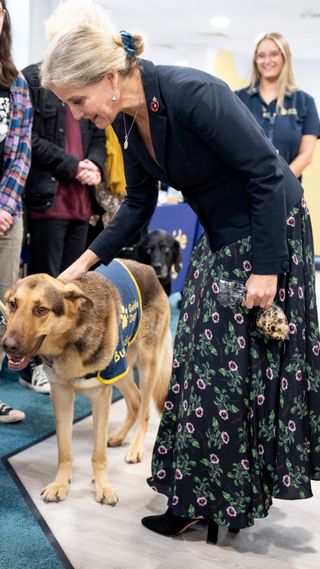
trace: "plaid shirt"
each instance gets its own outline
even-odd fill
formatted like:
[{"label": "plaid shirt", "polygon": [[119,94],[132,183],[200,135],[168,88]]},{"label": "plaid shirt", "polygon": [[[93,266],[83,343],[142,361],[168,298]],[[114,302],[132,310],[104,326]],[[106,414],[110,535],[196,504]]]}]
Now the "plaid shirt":
[{"label": "plaid shirt", "polygon": [[10,124],[4,147],[3,164],[3,173],[0,184],[0,209],[4,209],[12,215],[14,219],[20,217],[22,212],[22,196],[31,161],[31,139],[33,111],[28,88],[27,83],[22,74],[20,73],[10,86]]}]

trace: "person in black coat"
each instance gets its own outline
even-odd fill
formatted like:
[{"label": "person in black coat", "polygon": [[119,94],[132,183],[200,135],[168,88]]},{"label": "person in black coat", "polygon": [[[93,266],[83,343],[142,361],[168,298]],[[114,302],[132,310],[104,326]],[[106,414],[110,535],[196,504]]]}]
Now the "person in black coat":
[{"label": "person in black coat", "polygon": [[[316,308],[311,227],[301,185],[286,163],[277,153],[249,111],[225,83],[206,73],[193,69],[156,65],[139,57],[143,50],[143,36],[123,31],[114,35],[100,32],[89,26],[79,26],[50,43],[42,68],[42,83],[70,107],[75,118],[87,117],[101,128],[112,124],[123,150],[127,188],[127,195],[115,218],[82,255],[59,276],[68,279],[78,278],[97,262],[108,263],[151,217],[157,204],[157,180],[178,188],[199,217],[205,232],[194,250],[186,283],[176,338],[172,377],[153,454],[151,487],[167,496],[169,509],[163,514],[143,518],[142,523],[151,530],[170,536],[176,535],[200,519],[209,521],[208,541],[216,541],[218,525],[224,525],[235,530],[252,525],[255,518],[266,517],[274,496],[285,499],[307,498],[312,495],[310,478],[320,479],[320,426],[312,419],[320,412],[319,373],[319,335]],[[271,340],[260,334],[255,325],[259,310],[267,309],[275,302],[285,311],[289,322],[289,339]],[[236,280],[244,285],[246,292],[241,303],[226,305],[218,300],[222,280]]]}]

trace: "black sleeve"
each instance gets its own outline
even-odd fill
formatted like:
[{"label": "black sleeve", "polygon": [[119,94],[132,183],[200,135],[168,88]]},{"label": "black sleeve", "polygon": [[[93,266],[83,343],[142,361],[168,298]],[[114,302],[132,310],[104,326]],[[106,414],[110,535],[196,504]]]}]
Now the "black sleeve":
[{"label": "black sleeve", "polygon": [[103,180],[104,177],[105,167],[105,163],[107,155],[106,150],[106,137],[105,130],[97,128],[94,124],[90,125],[91,131],[91,136],[87,153],[86,158],[95,163],[99,167],[101,174]]},{"label": "black sleeve", "polygon": [[128,148],[124,155],[125,173],[127,186],[126,189],[127,194],[122,204],[115,217],[100,234],[89,247],[101,260],[104,264],[108,264],[117,254],[121,249],[129,243],[150,220],[157,204],[158,195],[157,180],[150,176],[133,156]]},{"label": "black sleeve", "polygon": [[188,92],[188,99],[183,95],[183,102],[178,95],[175,101],[177,118],[211,147],[213,152],[230,165],[247,181],[247,191],[250,197],[253,254],[252,258],[253,272],[260,274],[281,274],[283,265],[288,259],[288,252],[286,238],[286,209],[284,167],[275,150],[248,109],[232,91],[223,83],[215,84],[209,83],[193,86],[194,92]]}]

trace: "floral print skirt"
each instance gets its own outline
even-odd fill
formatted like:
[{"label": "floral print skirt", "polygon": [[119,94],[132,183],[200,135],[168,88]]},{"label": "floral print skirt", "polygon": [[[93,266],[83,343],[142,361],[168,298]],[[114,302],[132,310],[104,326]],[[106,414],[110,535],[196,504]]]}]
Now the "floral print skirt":
[{"label": "floral print skirt", "polygon": [[220,525],[243,528],[254,524],[254,518],[265,518],[274,497],[284,499],[304,499],[312,496],[310,479],[320,480],[320,348],[316,301],[312,233],[308,211],[304,199],[291,212],[286,224],[290,261],[290,272],[279,276],[278,292],[275,301],[287,314],[289,325],[288,339],[283,342],[267,339],[254,327],[258,309],[248,310],[242,306],[222,307],[217,298],[220,279],[236,280],[245,283],[251,271],[251,238],[247,237],[212,253],[204,235],[194,249],[186,283],[175,343],[173,372],[153,453],[152,476],[147,482],[153,489],[166,495],[175,515],[183,517],[212,519]]}]

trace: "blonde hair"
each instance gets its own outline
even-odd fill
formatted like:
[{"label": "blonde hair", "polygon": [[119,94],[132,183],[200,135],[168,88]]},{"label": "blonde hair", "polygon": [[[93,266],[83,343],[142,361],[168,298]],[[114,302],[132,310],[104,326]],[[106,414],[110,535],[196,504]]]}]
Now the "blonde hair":
[{"label": "blonde hair", "polygon": [[262,41],[268,39],[273,41],[281,52],[283,59],[283,65],[277,83],[277,109],[280,110],[283,106],[284,98],[286,93],[292,93],[297,91],[298,87],[296,85],[292,65],[291,53],[289,45],[285,37],[281,34],[276,32],[267,33],[262,36],[260,36],[257,42],[252,62],[252,68],[250,82],[250,89],[253,89],[260,82],[261,76],[258,70],[257,65],[255,60],[258,49]]},{"label": "blonde hair", "polygon": [[100,5],[93,3],[89,0],[66,0],[61,2],[51,16],[45,21],[45,28],[48,41],[52,41],[55,36],[69,30],[70,29],[82,24],[87,24],[101,31],[114,31],[114,27],[108,13]]}]

